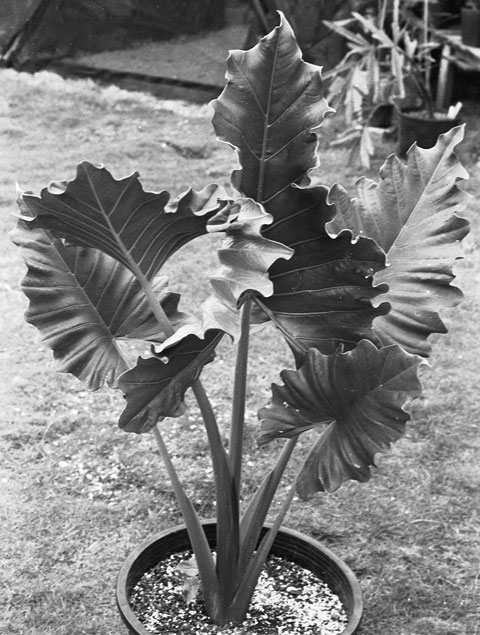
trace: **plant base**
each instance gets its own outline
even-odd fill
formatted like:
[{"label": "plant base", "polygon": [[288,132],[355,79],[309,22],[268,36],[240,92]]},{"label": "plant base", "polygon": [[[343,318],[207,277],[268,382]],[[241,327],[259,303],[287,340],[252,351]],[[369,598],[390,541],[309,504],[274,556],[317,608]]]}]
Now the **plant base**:
[{"label": "plant base", "polygon": [[[360,623],[362,611],[361,591],[357,580],[349,568],[331,552],[316,541],[296,531],[282,529],[276,539],[272,548],[272,554],[299,565],[313,573],[331,589],[339,598],[347,614],[348,622],[340,635],[352,635],[357,632]],[[185,526],[180,526],[164,532],[144,543],[127,558],[120,571],[117,583],[117,603],[121,616],[131,635],[152,635],[139,620],[132,608],[130,598],[132,590],[143,575],[167,556],[191,548]],[[215,544],[215,522],[205,522],[204,526],[205,534],[213,549]],[[266,526],[263,531],[268,531]]]},{"label": "plant base", "polygon": [[200,593],[187,604],[185,600],[184,580],[177,570],[178,563],[191,557],[191,550],[170,555],[145,574],[134,588],[131,595],[131,604],[138,618],[153,635],[163,635],[167,623],[171,632],[177,635],[238,635],[281,632],[290,635],[317,635],[319,631],[324,635],[339,635],[345,628],[347,621],[346,614],[338,597],[312,573],[300,566],[275,556],[269,557],[257,585],[245,620],[236,626],[231,624],[220,626],[213,624],[206,612],[204,603]]}]

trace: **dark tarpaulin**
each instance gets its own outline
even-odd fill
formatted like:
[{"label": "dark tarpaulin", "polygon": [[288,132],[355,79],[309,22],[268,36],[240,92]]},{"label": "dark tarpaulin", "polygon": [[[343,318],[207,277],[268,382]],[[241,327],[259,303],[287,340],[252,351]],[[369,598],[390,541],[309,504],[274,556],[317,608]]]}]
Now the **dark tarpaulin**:
[{"label": "dark tarpaulin", "polygon": [[[10,19],[16,21],[17,27],[10,27],[10,34],[5,43],[1,43],[4,60],[17,67],[30,60],[52,59],[74,55],[77,51],[92,52],[122,48],[132,41],[146,39],[166,39],[183,33],[190,34],[204,30],[220,28],[223,24],[225,0],[26,0],[22,3],[17,0],[8,0],[7,4],[16,9],[17,13],[10,11]],[[22,12],[19,8],[22,4],[30,6]]]},{"label": "dark tarpaulin", "polygon": [[1,0],[0,5],[0,49],[7,45],[15,35],[32,16],[43,0]]}]

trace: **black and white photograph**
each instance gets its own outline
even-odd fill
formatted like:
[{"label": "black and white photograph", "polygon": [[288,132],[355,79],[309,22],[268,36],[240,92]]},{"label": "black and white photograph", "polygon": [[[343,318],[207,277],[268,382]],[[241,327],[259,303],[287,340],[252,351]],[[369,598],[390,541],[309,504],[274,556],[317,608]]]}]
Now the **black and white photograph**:
[{"label": "black and white photograph", "polygon": [[0,635],[480,635],[480,0],[0,0]]}]

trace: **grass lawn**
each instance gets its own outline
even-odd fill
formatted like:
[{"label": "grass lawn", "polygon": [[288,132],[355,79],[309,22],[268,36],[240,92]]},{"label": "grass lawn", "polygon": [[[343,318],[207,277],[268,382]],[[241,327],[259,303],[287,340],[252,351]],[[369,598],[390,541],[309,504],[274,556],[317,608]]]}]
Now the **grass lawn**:
[{"label": "grass lawn", "polygon": [[[37,341],[35,331],[22,320],[27,302],[18,287],[25,268],[7,235],[14,225],[15,183],[36,193],[51,181],[74,178],[76,164],[85,159],[106,165],[119,178],[138,169],[145,189],[168,189],[175,197],[190,185],[199,188],[212,181],[228,186],[236,155],[225,145],[217,143],[210,128],[210,108],[156,100],[150,96],[97,86],[88,80],[66,81],[43,72],[35,76],[0,70],[0,132],[1,138],[0,213],[0,407],[1,558],[0,633],[11,635],[120,635],[125,633],[115,610],[113,589],[119,565],[132,548],[155,532],[181,522],[171,487],[149,436],[126,435],[115,426],[124,402],[118,392],[88,393],[76,379],[56,373],[50,353]],[[467,138],[458,152],[472,177],[465,187],[474,195],[468,211],[473,229],[465,244],[465,259],[456,265],[457,280],[465,291],[465,302],[443,314],[450,333],[437,341],[430,367],[423,370],[424,396],[412,405],[413,419],[404,438],[386,455],[380,456],[370,484],[349,483],[333,495],[318,495],[308,503],[295,500],[286,524],[320,539],[346,561],[356,573],[364,590],[365,614],[361,635],[480,635],[480,431],[478,326],[480,322],[480,105],[466,105]],[[277,369],[292,365],[288,351],[275,345],[274,361],[269,331],[256,338],[249,390],[249,424],[246,452],[247,488],[255,485],[279,448],[276,444],[260,450],[256,448],[257,409],[267,403],[270,383],[278,379]],[[194,406],[182,419],[162,424],[179,469],[203,517],[212,517],[212,476],[202,428]],[[202,239],[195,243],[195,265],[187,267],[185,251],[168,267],[172,288],[196,300],[207,290],[198,287],[195,274],[201,267],[212,272],[216,265],[211,244]],[[338,180],[354,195],[354,182],[361,172],[342,150],[320,151],[321,166],[315,178],[329,186]],[[216,362],[206,369],[205,380],[220,421],[231,398],[220,381],[231,373],[225,342]],[[373,178],[384,157],[395,149],[384,142],[370,174]],[[324,135],[333,134],[335,124],[326,124]]]}]

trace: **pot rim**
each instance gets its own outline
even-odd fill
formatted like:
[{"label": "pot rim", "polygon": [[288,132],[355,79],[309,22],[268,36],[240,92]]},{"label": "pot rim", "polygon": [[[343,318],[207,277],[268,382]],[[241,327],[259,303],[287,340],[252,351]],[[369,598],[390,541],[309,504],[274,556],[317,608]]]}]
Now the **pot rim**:
[{"label": "pot rim", "polygon": [[[185,524],[180,524],[157,533],[137,546],[125,559],[118,573],[116,585],[116,596],[117,606],[124,622],[129,628],[133,627],[140,635],[152,635],[151,631],[147,630],[139,620],[130,605],[129,598],[128,579],[130,570],[135,566],[137,560],[156,543],[166,538],[170,538],[175,534],[186,534],[187,530]],[[346,563],[328,548],[324,546],[318,541],[299,531],[282,526],[277,534],[279,538],[286,537],[305,544],[321,553],[345,579],[352,596],[352,606],[349,612],[347,625],[340,635],[354,635],[361,622],[363,610],[363,602],[361,588],[356,576]],[[211,527],[216,525],[216,520],[210,520],[200,521],[204,527]],[[267,529],[273,525],[266,522],[263,527]],[[278,540],[276,536],[274,543]]]},{"label": "pot rim", "polygon": [[[416,115],[415,113],[426,112],[421,108],[408,108],[404,109],[398,108],[397,110],[400,117],[413,121],[423,123],[427,122],[427,124],[431,122],[434,123],[440,123],[451,122],[451,128],[462,124],[462,120],[458,117],[451,119],[447,117],[439,119],[435,118],[433,119],[429,117],[424,117]],[[439,109],[435,109],[435,112],[439,114],[447,113],[447,111]]]}]

